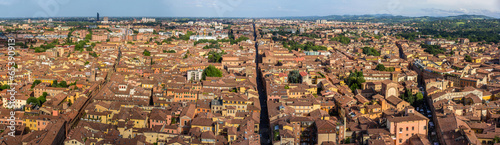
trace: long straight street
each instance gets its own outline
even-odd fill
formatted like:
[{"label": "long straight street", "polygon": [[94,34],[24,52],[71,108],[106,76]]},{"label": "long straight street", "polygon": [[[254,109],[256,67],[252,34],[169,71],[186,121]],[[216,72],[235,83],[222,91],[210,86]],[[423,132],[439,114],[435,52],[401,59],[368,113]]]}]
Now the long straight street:
[{"label": "long straight street", "polygon": [[261,144],[270,144],[270,133],[268,113],[267,104],[266,93],[262,83],[262,75],[259,68],[259,52],[258,48],[257,35],[255,26],[255,22],[253,25],[254,33],[255,48],[256,50],[255,59],[257,74],[256,80],[259,94],[259,98],[261,106],[261,113],[260,120],[261,118],[260,124]]}]

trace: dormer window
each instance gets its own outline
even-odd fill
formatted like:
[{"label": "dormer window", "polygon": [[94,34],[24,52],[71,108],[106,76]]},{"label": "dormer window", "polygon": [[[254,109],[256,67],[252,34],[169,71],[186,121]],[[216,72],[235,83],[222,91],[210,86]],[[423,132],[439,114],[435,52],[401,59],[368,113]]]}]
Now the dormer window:
[{"label": "dormer window", "polygon": [[127,89],[127,85],[120,85],[118,86],[119,90],[120,91],[125,91]]}]

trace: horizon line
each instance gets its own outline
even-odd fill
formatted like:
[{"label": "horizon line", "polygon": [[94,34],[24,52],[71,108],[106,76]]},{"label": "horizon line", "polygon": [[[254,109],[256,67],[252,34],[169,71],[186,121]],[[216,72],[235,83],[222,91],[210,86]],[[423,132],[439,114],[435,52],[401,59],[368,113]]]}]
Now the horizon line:
[{"label": "horizon line", "polygon": [[[500,19],[500,17],[496,17],[484,15],[476,14],[461,14],[457,15],[435,16],[430,16],[426,15],[420,16],[407,16],[403,15],[381,14],[358,14],[360,15],[354,14],[344,14],[340,15],[333,15],[313,16],[315,15],[307,16],[280,16],[258,17],[250,17],[246,16],[234,17],[218,17],[196,16],[101,16],[99,17],[118,18],[137,18],[141,17],[158,18],[211,18],[209,19],[218,18],[252,18],[250,19],[261,18],[265,19],[268,18],[286,18],[313,17],[319,17],[338,16],[367,16],[384,15],[397,17],[399,16],[412,18],[427,17],[437,17],[435,18],[443,17],[464,16],[482,16],[491,18],[496,19]],[[38,19],[49,18],[95,18],[95,14],[94,16],[66,16],[44,17],[0,17],[0,19],[25,19],[34,18]]]}]

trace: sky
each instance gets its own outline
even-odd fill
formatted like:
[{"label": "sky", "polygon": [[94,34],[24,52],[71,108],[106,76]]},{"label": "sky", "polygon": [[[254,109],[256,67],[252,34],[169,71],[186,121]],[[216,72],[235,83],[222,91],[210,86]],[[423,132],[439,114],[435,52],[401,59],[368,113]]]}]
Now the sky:
[{"label": "sky", "polygon": [[409,16],[446,16],[466,14],[472,14],[483,15],[500,18],[500,0],[0,0],[0,17],[94,17],[98,11],[101,17],[109,16],[110,17],[221,17],[275,17],[298,16],[316,16],[339,15],[387,14]]}]

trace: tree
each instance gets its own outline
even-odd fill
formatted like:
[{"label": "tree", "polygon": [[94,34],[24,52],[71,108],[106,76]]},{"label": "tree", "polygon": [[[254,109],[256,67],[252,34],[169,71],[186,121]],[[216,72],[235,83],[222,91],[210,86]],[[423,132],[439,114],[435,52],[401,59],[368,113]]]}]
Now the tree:
[{"label": "tree", "polygon": [[500,137],[496,136],[495,136],[493,140],[495,144],[496,143],[500,143]]},{"label": "tree", "polygon": [[386,68],[385,67],[383,64],[378,64],[375,69],[381,71],[385,71]]},{"label": "tree", "polygon": [[33,97],[29,97],[27,100],[27,104],[37,105],[40,106],[40,102],[37,98]]},{"label": "tree", "polygon": [[187,50],[183,58],[184,59],[188,58],[190,54],[190,52],[191,51]]},{"label": "tree", "polygon": [[170,50],[166,51],[168,50],[163,50],[163,53],[176,53],[176,51],[174,50]]},{"label": "tree", "polygon": [[333,38],[331,38],[331,41],[335,41],[339,42],[343,44],[349,44],[350,42],[350,38],[346,37],[342,35],[338,35],[340,36],[337,36]]},{"label": "tree", "polygon": [[380,52],[371,47],[363,47],[362,50],[363,50],[363,54],[371,56],[380,56]]},{"label": "tree", "polygon": [[446,51],[446,49],[442,48],[440,47],[442,46],[437,45],[433,45],[421,44],[420,46],[423,48],[427,48],[424,51],[434,55],[436,56],[436,55],[445,53]]},{"label": "tree", "polygon": [[275,141],[279,140],[279,131],[277,130],[275,130],[273,134],[274,138]]},{"label": "tree", "polygon": [[222,71],[218,69],[214,66],[212,65],[210,65],[204,69],[202,75],[202,80],[206,80],[206,77],[222,77]]},{"label": "tree", "polygon": [[464,60],[468,62],[472,62],[472,60],[471,56],[470,56],[466,54]]},{"label": "tree", "polygon": [[351,139],[352,138],[348,137],[344,140],[344,144],[348,144],[351,143]]},{"label": "tree", "polygon": [[171,121],[171,125],[174,124],[178,123],[177,122],[177,120],[174,116]]},{"label": "tree", "polygon": [[[415,105],[416,105],[417,97],[416,97],[413,95],[411,90],[407,89],[405,89],[405,93],[403,94],[401,94],[402,99],[407,102],[411,104],[412,106]],[[423,99],[423,94],[422,97]]]},{"label": "tree", "polygon": [[148,50],[144,50],[143,53],[144,56],[151,56],[150,52]]},{"label": "tree", "polygon": [[5,84],[1,86],[0,85],[0,90],[9,89],[10,89],[10,85]]},{"label": "tree", "polygon": [[63,88],[67,88],[68,86],[66,82],[67,81],[62,81],[56,86]]},{"label": "tree", "polygon": [[39,80],[35,80],[32,85],[31,87],[32,89],[37,85],[41,83],[41,81]]},{"label": "tree", "polygon": [[45,96],[41,96],[37,98],[40,104],[40,105],[46,102],[46,97]]},{"label": "tree", "polygon": [[363,83],[367,80],[364,79],[364,77],[363,73],[364,72],[355,70],[354,72],[350,72],[349,77],[345,78],[345,81],[346,83],[353,92],[357,90],[355,89],[360,89],[362,84]]},{"label": "tree", "polygon": [[89,56],[90,55],[94,57],[98,57],[97,53],[95,52],[89,52]]},{"label": "tree", "polygon": [[420,103],[422,103],[423,99],[423,94],[420,92],[419,91],[416,95],[416,101]]},{"label": "tree", "polygon": [[51,86],[53,87],[57,87],[58,82],[56,81],[58,80],[54,80]]},{"label": "tree", "polygon": [[209,62],[220,63],[221,63],[222,59],[222,55],[227,54],[224,51],[220,52],[221,53],[214,51],[210,51],[208,54],[208,58]]},{"label": "tree", "polygon": [[292,70],[294,71],[290,71],[288,75],[288,83],[302,83],[302,79],[298,70]]}]

